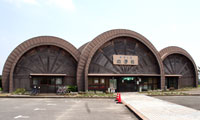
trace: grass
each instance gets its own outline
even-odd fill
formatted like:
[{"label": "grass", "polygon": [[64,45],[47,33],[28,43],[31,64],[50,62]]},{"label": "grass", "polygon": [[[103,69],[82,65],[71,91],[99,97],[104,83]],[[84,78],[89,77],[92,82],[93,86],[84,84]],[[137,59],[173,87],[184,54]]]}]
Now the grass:
[{"label": "grass", "polygon": [[115,97],[115,95],[111,93],[106,94],[108,93],[95,93],[97,94],[93,93],[86,93],[84,94],[79,94],[80,97]]},{"label": "grass", "polygon": [[[91,92],[85,93],[79,93],[75,92],[77,93],[67,93],[63,95],[59,95],[62,96],[66,97],[79,98],[112,98],[116,97],[116,94],[114,93],[89,93]],[[9,96],[14,94],[4,93],[0,93],[0,96]],[[40,95],[35,95],[38,96],[42,96],[46,94],[38,94]],[[26,95],[31,95],[27,93]],[[55,95],[57,94],[52,94]],[[19,95],[18,93],[17,95]]]},{"label": "grass", "polygon": [[92,98],[100,97],[101,98],[113,98],[117,96],[113,93],[94,93],[88,92],[86,93],[68,93],[63,96],[68,97],[79,97]]},{"label": "grass", "polygon": [[68,93],[64,96],[67,96],[72,97],[70,96],[74,97],[72,96],[77,97],[91,97],[89,98],[94,97],[103,97],[108,98],[112,97],[110,98],[115,97],[117,96],[113,93],[107,93],[100,91],[95,91],[97,92],[93,91],[89,91],[87,92],[78,92],[80,93],[76,92],[74,93],[76,94],[72,93]]},{"label": "grass", "polygon": [[179,96],[184,95],[188,95],[190,94],[178,91],[150,91],[146,92],[142,92],[142,94],[144,94],[152,96],[157,96],[155,95],[160,96],[165,96],[172,95]]},{"label": "grass", "polygon": [[0,93],[0,96],[9,96],[11,94],[7,93]]},{"label": "grass", "polygon": [[200,89],[200,84],[198,86]]},{"label": "grass", "polygon": [[168,91],[160,90],[155,90],[151,91],[141,92],[141,94],[147,94],[145,95],[155,96],[153,95],[157,96],[155,95],[162,96],[166,96],[171,95],[178,96],[187,95],[191,95],[189,93],[185,93],[184,91],[188,91],[198,89],[198,88],[197,88],[188,87],[179,89],[171,90],[166,90]]}]

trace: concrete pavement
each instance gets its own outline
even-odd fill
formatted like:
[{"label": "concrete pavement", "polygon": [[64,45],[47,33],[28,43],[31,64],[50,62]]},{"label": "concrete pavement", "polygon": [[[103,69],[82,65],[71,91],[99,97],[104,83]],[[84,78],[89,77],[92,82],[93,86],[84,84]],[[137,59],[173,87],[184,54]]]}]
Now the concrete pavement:
[{"label": "concrete pavement", "polygon": [[138,120],[134,115],[134,114],[127,109],[123,104],[116,104],[113,99],[98,99],[80,98],[82,99],[76,98],[59,98],[61,99],[49,98],[44,99],[38,98],[5,98],[0,98],[0,120],[54,120]]},{"label": "concrete pavement", "polygon": [[191,108],[198,110],[200,110],[200,96],[154,96],[152,97],[156,98],[166,101],[177,104],[185,106]]},{"label": "concrete pavement", "polygon": [[200,120],[200,111],[187,107],[172,103],[158,99],[144,95],[136,93],[122,93],[121,96],[123,103],[125,104],[137,114],[144,120]]}]

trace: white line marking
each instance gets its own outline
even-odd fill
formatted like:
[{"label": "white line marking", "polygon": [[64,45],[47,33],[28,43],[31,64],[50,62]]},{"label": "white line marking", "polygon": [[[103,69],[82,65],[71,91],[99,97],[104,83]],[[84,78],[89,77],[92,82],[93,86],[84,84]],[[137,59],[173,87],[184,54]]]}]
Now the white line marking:
[{"label": "white line marking", "polygon": [[15,117],[14,118],[14,119],[23,118],[31,118],[29,116],[25,116],[19,115]]},{"label": "white line marking", "polygon": [[47,109],[41,108],[35,108],[34,111],[42,110],[46,110]]},{"label": "white line marking", "polygon": [[46,104],[48,105],[52,105],[53,106],[57,104]]}]

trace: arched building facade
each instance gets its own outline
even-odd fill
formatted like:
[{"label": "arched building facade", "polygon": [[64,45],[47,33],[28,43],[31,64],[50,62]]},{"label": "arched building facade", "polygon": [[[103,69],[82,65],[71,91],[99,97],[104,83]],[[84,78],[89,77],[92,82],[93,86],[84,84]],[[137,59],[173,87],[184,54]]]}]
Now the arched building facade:
[{"label": "arched building facade", "polygon": [[24,88],[27,90],[31,90],[32,86],[36,84],[40,86],[42,92],[46,93],[51,92],[55,92],[58,86],[63,85],[75,85],[78,87],[78,91],[86,91],[91,90],[106,91],[111,88],[121,92],[162,89],[166,86],[169,88],[196,87],[198,83],[198,77],[195,63],[191,56],[184,50],[178,47],[168,47],[158,52],[157,50],[149,40],[140,34],[130,30],[120,29],[115,29],[102,33],[91,41],[85,44],[78,49],[66,41],[56,37],[46,36],[37,37],[26,41],[13,50],[13,51],[9,56],[4,66],[2,79],[2,83],[4,91],[12,92],[17,88]]},{"label": "arched building facade", "polygon": [[197,68],[194,61],[188,52],[180,47],[171,46],[166,48],[165,48],[160,51],[162,61],[163,61],[165,76],[165,84],[168,88],[172,87],[178,89],[178,88],[189,87],[193,87],[198,85],[198,75]]},{"label": "arched building facade", "polygon": [[2,79],[2,83],[4,91],[12,92],[18,88],[24,88],[27,90],[31,90],[33,85],[37,85],[41,87],[41,92],[47,93],[50,92],[55,92],[59,85],[76,85],[76,73],[77,65],[80,53],[75,47],[66,41],[62,39],[56,37],[48,36],[42,36],[40,37],[36,37],[28,40],[17,46],[9,56],[4,66]]},{"label": "arched building facade", "polygon": [[[120,29],[116,30],[112,30],[104,33],[98,36],[93,40],[85,46],[79,60],[77,72],[77,82],[79,90],[95,90],[93,89],[105,90],[110,87],[111,84],[114,84],[115,88],[119,91],[137,91],[139,84],[143,84],[143,89],[147,89],[150,87],[149,89],[158,89],[163,87],[165,82],[164,81],[164,74],[162,61],[159,53],[156,49],[146,38],[139,34],[129,30]],[[133,60],[139,64],[130,64],[122,63],[124,59],[129,61]],[[120,59],[122,64],[115,64],[114,56],[121,57]],[[135,56],[138,59],[134,59]]]}]

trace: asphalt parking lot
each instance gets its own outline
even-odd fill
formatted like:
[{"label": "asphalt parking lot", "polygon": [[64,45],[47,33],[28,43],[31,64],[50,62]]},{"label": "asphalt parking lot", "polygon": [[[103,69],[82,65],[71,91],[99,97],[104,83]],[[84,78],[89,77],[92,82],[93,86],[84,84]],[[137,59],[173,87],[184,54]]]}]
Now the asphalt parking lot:
[{"label": "asphalt parking lot", "polygon": [[170,102],[174,103],[188,107],[198,110],[200,110],[200,96],[155,96],[155,98],[156,98]]},{"label": "asphalt parking lot", "polygon": [[137,119],[134,114],[130,111],[122,104],[116,104],[113,99],[68,99],[64,98],[60,99],[46,98],[42,99],[38,98],[0,98],[0,120],[19,120],[23,119],[30,120],[137,120]]}]

